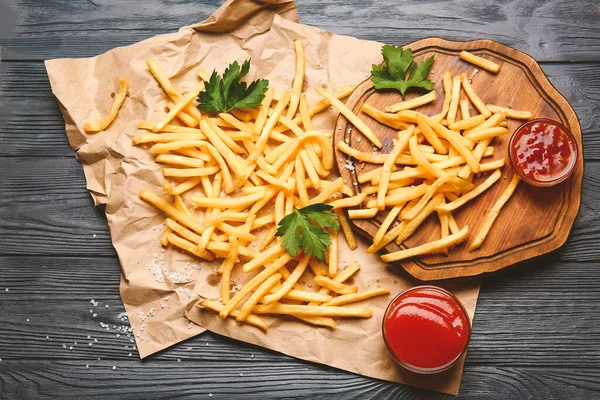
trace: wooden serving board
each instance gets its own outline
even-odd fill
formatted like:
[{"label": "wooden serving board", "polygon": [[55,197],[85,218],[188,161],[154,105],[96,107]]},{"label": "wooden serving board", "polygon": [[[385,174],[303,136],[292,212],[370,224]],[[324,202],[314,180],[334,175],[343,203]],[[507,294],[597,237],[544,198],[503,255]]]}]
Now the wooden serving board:
[{"label": "wooden serving board", "polygon": [[[574,173],[566,182],[550,188],[536,188],[521,182],[512,197],[503,209],[482,246],[476,251],[468,252],[467,245],[477,233],[489,210],[508,184],[513,173],[508,161],[507,145],[510,135],[494,139],[495,153],[493,157],[484,159],[489,161],[505,157],[507,162],[503,169],[502,178],[482,195],[452,213],[460,226],[469,225],[470,232],[467,240],[451,250],[449,255],[425,255],[397,263],[419,280],[436,280],[477,275],[498,270],[519,262],[553,251],[565,243],[579,208],[583,170],[583,156],[580,125],[573,109],[561,94],[554,88],[533,58],[519,51],[490,40],[480,40],[464,42],[449,41],[439,38],[427,38],[405,45],[413,50],[418,62],[434,54],[435,59],[429,79],[435,82],[438,100],[417,110],[430,116],[441,111],[443,94],[442,73],[449,68],[453,75],[464,73],[471,78],[473,87],[485,103],[531,111],[536,118],[546,117],[560,122],[571,130],[577,141],[580,156]],[[379,153],[389,153],[397,131],[379,123],[360,111],[362,104],[367,102],[380,110],[402,100],[398,92],[376,92],[369,78],[357,87],[346,103],[376,134],[384,145]],[[352,147],[364,152],[373,152],[370,142],[341,114],[335,128],[334,143],[344,139]],[[347,157],[336,149],[336,161],[342,179],[358,193],[362,190],[356,176],[379,166],[356,161],[354,171],[345,167]],[[401,248],[411,247],[440,238],[439,220],[434,212],[404,244]],[[467,50],[501,64],[499,74],[491,74],[459,59],[460,50]],[[376,218],[352,221],[355,230],[371,240],[386,215],[381,211]],[[511,134],[523,121],[508,119]],[[388,252],[398,251],[401,247],[392,242],[384,249]],[[476,185],[490,173],[485,173],[473,181]],[[414,91],[407,95],[407,99],[424,94]],[[471,105],[471,115],[478,114],[477,110]],[[467,98],[462,91],[461,98]]]}]

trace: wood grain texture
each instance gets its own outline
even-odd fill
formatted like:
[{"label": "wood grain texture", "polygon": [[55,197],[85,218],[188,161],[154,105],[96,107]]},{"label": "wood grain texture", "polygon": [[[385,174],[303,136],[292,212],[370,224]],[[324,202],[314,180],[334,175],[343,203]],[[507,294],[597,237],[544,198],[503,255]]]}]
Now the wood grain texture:
[{"label": "wood grain texture", "polygon": [[[495,271],[554,250],[564,245],[579,208],[584,159],[580,157],[570,178],[565,182],[550,188],[536,188],[522,183],[503,209],[483,245],[475,251],[468,251],[468,244],[479,230],[489,209],[505,189],[514,173],[510,165],[502,167],[502,178],[488,190],[465,206],[453,213],[460,227],[469,226],[470,236],[463,243],[454,247],[449,255],[431,254],[410,258],[394,264],[402,267],[420,280],[435,280],[478,275]],[[435,61],[429,79],[436,83],[435,90],[439,93],[438,100],[419,108],[420,112],[430,115],[440,112],[443,96],[442,73],[449,69],[453,75],[465,74],[471,79],[473,88],[485,103],[496,104],[519,110],[529,110],[535,117],[555,119],[568,127],[575,137],[580,154],[583,154],[579,121],[571,106],[550,83],[534,59],[509,47],[487,40],[463,42],[449,41],[439,38],[427,38],[408,44],[419,61],[434,55]],[[382,153],[389,153],[398,131],[379,123],[360,111],[364,103],[381,110],[402,100],[400,93],[388,91],[376,92],[371,81],[366,79],[345,102],[373,131],[383,143]],[[341,114],[336,123],[334,143],[343,141],[361,152],[372,153],[372,144]],[[439,222],[434,214],[401,246],[393,242],[384,247],[386,252],[394,252],[439,239]],[[346,184],[359,193],[363,186],[358,181],[358,175],[369,172],[380,165],[355,162],[355,169],[344,168],[348,158],[338,150],[335,155],[338,169]],[[457,58],[461,50],[468,50],[479,56],[483,55],[501,65],[501,71],[495,76]],[[353,227],[370,239],[375,235],[385,217],[381,212],[376,218],[352,220]],[[508,135],[494,139],[495,153],[492,159],[508,159]],[[508,120],[510,133],[514,131],[523,121]],[[489,174],[473,180],[478,186]],[[419,95],[412,93],[407,99]]]},{"label": "wood grain texture", "polygon": [[[102,210],[94,210],[81,169],[67,143],[62,118],[51,92],[42,61],[47,58],[92,56],[110,49],[169,32],[204,19],[221,4],[221,0],[196,1],[174,0],[143,1],[135,0],[45,1],[13,0],[18,15],[12,35],[0,36],[0,271],[0,399],[65,398],[206,398],[211,398],[396,399],[438,399],[454,397],[370,379],[294,359],[278,353],[206,333],[140,362],[126,337],[117,338],[112,326],[121,323],[116,317],[123,309],[118,295],[119,267]],[[594,399],[600,397],[600,353],[598,331],[600,296],[598,289],[600,182],[600,154],[600,36],[597,25],[597,12],[588,1],[472,1],[468,2],[324,0],[300,1],[297,6],[303,23],[365,39],[402,44],[433,34],[459,40],[492,38],[537,57],[550,80],[575,108],[582,125],[586,164],[581,209],[567,244],[556,252],[521,267],[510,268],[484,278],[459,398],[517,399],[521,398]],[[111,308],[99,311],[95,319],[89,311],[92,297]],[[78,342],[73,351],[61,347],[69,341]],[[87,350],[87,335],[99,340]],[[111,325],[108,332],[102,329],[97,318]]]}]

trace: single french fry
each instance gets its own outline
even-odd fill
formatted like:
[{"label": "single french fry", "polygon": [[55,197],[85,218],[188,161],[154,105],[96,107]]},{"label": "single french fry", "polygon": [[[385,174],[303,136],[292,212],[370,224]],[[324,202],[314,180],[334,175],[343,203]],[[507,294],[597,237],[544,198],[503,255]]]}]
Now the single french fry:
[{"label": "single french fry", "polygon": [[299,105],[304,80],[306,65],[306,61],[304,55],[303,44],[300,39],[294,39],[294,46],[296,58],[296,69],[292,85],[291,97],[286,116],[288,118],[293,118],[295,115]]},{"label": "single french fry", "polygon": [[452,88],[451,99],[448,112],[446,118],[449,125],[453,124],[455,122],[457,110],[458,110],[458,106],[460,95],[461,81],[459,76],[453,77]]},{"label": "single french fry", "polygon": [[[179,120],[185,124],[187,128],[195,129],[199,125],[199,120],[197,120],[185,111],[181,110],[176,116]],[[167,102],[167,109],[170,111],[175,107],[176,103],[172,102]],[[193,104],[190,104],[184,108],[194,107]],[[160,130],[164,131],[165,127]],[[165,125],[169,127],[169,124]],[[154,129],[154,125],[151,129]]]},{"label": "single french fry", "polygon": [[444,118],[447,114],[452,97],[452,83],[453,79],[449,70],[446,70],[443,74],[443,78],[444,96],[443,105],[442,109],[440,113],[433,116],[432,119],[439,122]]},{"label": "single french fry", "polygon": [[489,139],[509,133],[508,129],[501,127],[492,127],[494,128],[489,128],[481,130],[464,135],[464,137],[474,142],[479,142],[483,140]]},{"label": "single french fry", "polygon": [[92,121],[84,124],[84,130],[87,132],[93,133],[105,130],[115,119],[124,101],[127,94],[128,83],[127,79],[121,78],[119,80],[119,88],[107,117],[103,119]]},{"label": "single french fry", "polygon": [[460,207],[481,194],[488,189],[497,181],[498,181],[502,174],[500,169],[497,169],[483,182],[475,188],[461,197],[457,200],[437,207],[436,210],[442,212],[449,212],[454,210]]},{"label": "single french fry", "polygon": [[449,228],[451,233],[454,234],[458,233],[460,229],[459,228],[457,223],[452,214],[453,213],[447,213],[448,217],[448,222]]},{"label": "single french fry", "polygon": [[475,55],[467,51],[463,50],[460,54],[459,57],[463,60],[488,71],[494,73],[498,73],[500,69],[499,65],[491,61]]},{"label": "single french fry", "polygon": [[336,297],[329,301],[322,304],[322,306],[339,306],[364,300],[369,298],[386,294],[390,294],[390,290],[381,288],[377,288],[364,291],[365,292],[347,294]]},{"label": "single french fry", "polygon": [[329,100],[331,104],[355,126],[366,138],[377,147],[381,149],[382,145],[381,142],[369,127],[361,120],[347,107],[343,103],[337,99],[330,93],[326,90],[322,88],[316,88],[315,90],[322,96],[328,100]]},{"label": "single french fry", "polygon": [[489,118],[493,113],[487,108],[485,104],[478,96],[473,89],[466,75],[467,74],[461,74],[460,79],[462,83],[463,88],[465,92],[473,104],[485,118]]},{"label": "single french fry", "polygon": [[[173,165],[181,166],[191,168],[201,168],[205,166],[205,161],[199,159],[170,154],[166,154],[158,154],[155,158],[155,162],[166,164]],[[215,168],[218,172],[219,168],[217,167],[211,167],[209,168]]]},{"label": "single french fry", "polygon": [[[440,233],[441,239],[443,239],[447,237],[450,233],[449,228],[449,214],[451,213],[444,213],[438,212],[437,214],[440,222]],[[443,255],[448,255],[448,248],[446,248],[441,251]],[[441,204],[445,204],[445,200],[443,200]]]},{"label": "single french fry", "polygon": [[[424,183],[420,185],[408,188],[399,193],[395,194],[391,194],[385,197],[385,206],[393,206],[398,205],[419,197],[423,195],[427,190],[427,184]],[[369,200],[366,204],[367,209],[372,208],[376,206],[376,200]]]},{"label": "single french fry", "polygon": [[212,175],[219,171],[219,167],[213,166],[214,167],[190,168],[163,168],[162,172],[165,177],[185,177],[189,178],[192,177],[196,177],[207,176]]},{"label": "single french fry", "polygon": [[[460,108],[461,112],[461,118],[462,120],[466,120],[470,118],[469,103],[470,102],[466,99],[461,99],[459,103]],[[450,127],[450,129],[454,129],[452,128]]]},{"label": "single french fry", "polygon": [[231,249],[226,258],[222,264],[221,294],[222,303],[225,304],[229,301],[231,289],[230,288],[231,272],[235,263],[237,259],[239,249],[237,237],[234,234],[229,237],[229,243]]},{"label": "single french fry", "polygon": [[244,209],[262,198],[265,194],[265,192],[260,192],[245,196],[222,198],[207,198],[191,195],[190,199],[198,206],[206,208],[214,208],[221,209],[225,208],[238,209]]},{"label": "single french fry", "polygon": [[303,127],[305,131],[310,131],[314,130],[309,109],[307,102],[306,97],[303,93],[300,99],[299,110],[302,122]]},{"label": "single french fry", "polygon": [[391,113],[398,112],[404,110],[410,110],[429,103],[435,100],[437,96],[436,90],[433,90],[428,93],[424,95],[389,106],[385,108],[386,111]]},{"label": "single french fry", "polygon": [[529,111],[524,111],[514,110],[509,108],[501,107],[496,105],[488,104],[487,107],[491,112],[496,113],[505,113],[507,118],[528,120],[532,118],[533,114]]},{"label": "single french fry", "polygon": [[277,303],[267,305],[257,305],[253,311],[258,314],[278,314],[300,316],[342,317],[370,318],[373,315],[371,309],[361,308],[322,306],[292,305]]},{"label": "single french fry", "polygon": [[485,121],[485,116],[481,114],[471,117],[464,118],[461,120],[453,123],[448,126],[448,128],[454,131],[458,131],[474,127],[479,125]]},{"label": "single french fry", "polygon": [[201,133],[196,134],[182,133],[184,134],[171,133],[161,133],[159,134],[145,134],[136,136],[132,138],[132,144],[135,145],[147,143],[164,143],[171,142],[179,140],[203,140],[207,138]]},{"label": "single french fry", "polygon": [[351,227],[349,222],[342,209],[335,209],[334,212],[338,215],[338,219],[348,246],[352,250],[357,249],[357,241],[354,235]]},{"label": "single french fry", "polygon": [[485,163],[480,163],[481,169],[480,167],[480,172],[486,172],[494,170],[500,168],[504,166],[506,162],[506,158],[502,158],[497,160],[496,160]]},{"label": "single french fry", "polygon": [[328,204],[335,209],[346,208],[360,205],[366,199],[367,195],[366,193],[358,193],[360,194],[350,197],[348,197],[332,201]]},{"label": "single french fry", "polygon": [[[191,134],[201,134],[203,135],[200,129],[188,127],[189,126],[183,126],[167,124],[159,133],[168,133]],[[137,128],[152,131],[156,124],[155,122],[142,120],[143,121],[138,121]]]},{"label": "single french fry", "polygon": [[267,114],[270,106],[273,100],[274,92],[273,88],[269,87],[261,103],[258,114],[255,121],[252,132],[253,136],[258,137],[260,134],[263,128],[267,118]]},{"label": "single french fry", "polygon": [[[215,125],[211,125],[205,120],[201,120],[200,127],[202,131],[206,136],[212,145],[218,152],[221,158],[224,159],[234,173],[239,177],[245,176],[245,171],[242,165],[242,160],[225,144],[220,136],[213,128]],[[211,155],[213,155],[211,150]]]},{"label": "single french fry", "polygon": [[324,263],[321,261],[313,257],[309,261],[309,265],[312,271],[315,276],[323,276],[327,275],[326,267]]},{"label": "single french fry", "polygon": [[475,238],[471,243],[469,247],[469,251],[473,251],[477,249],[482,245],[495,221],[504,205],[507,203],[517,187],[520,180],[518,175],[514,174],[511,181],[502,194],[493,205],[485,219],[483,224],[480,229]]},{"label": "single french fry", "polygon": [[382,124],[392,128],[400,130],[404,130],[408,128],[409,124],[405,122],[398,120],[398,116],[393,113],[385,113],[366,103],[361,106],[361,111]]},{"label": "single french fry", "polygon": [[379,209],[377,208],[368,208],[364,209],[348,210],[348,215],[350,219],[367,219],[372,218],[378,213]]},{"label": "single french fry", "polygon": [[329,230],[329,234],[331,239],[331,244],[328,248],[328,277],[333,278],[337,275],[338,253],[338,231]]},{"label": "single french fry", "polygon": [[[223,309],[224,305],[218,302],[213,300],[203,299],[198,304],[198,306],[220,313]],[[264,321],[259,317],[253,314],[251,314],[243,321],[248,324],[259,328],[266,332],[268,329],[268,327]],[[230,314],[230,316],[236,318],[239,314],[239,310],[233,310]]]},{"label": "single french fry", "polygon": [[447,248],[463,241],[468,234],[468,226],[465,226],[462,230],[455,234],[450,235],[445,238],[433,241],[416,247],[398,251],[382,255],[381,258],[384,262],[393,262],[419,255],[431,253],[439,251],[444,248]]},{"label": "single french fry", "polygon": [[291,289],[282,297],[285,299],[295,300],[299,301],[310,302],[314,301],[319,303],[323,302],[327,302],[333,299],[332,296],[324,294],[312,292],[308,292],[295,289]]}]

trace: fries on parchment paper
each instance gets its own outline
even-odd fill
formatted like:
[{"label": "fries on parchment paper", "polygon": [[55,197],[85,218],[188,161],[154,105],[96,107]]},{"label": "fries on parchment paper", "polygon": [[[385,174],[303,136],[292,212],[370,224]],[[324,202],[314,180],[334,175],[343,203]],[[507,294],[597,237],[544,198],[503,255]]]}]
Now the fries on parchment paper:
[{"label": "fries on parchment paper", "polygon": [[[291,89],[278,94],[270,87],[259,98],[254,90],[263,83],[238,84],[238,92],[245,90],[260,101],[256,108],[232,108],[228,111],[206,112],[194,103],[196,97],[205,87],[207,94],[199,98],[200,103],[214,101],[216,108],[229,99],[217,99],[219,93],[208,93],[220,77],[199,70],[200,82],[193,92],[181,93],[172,84],[157,62],[147,60],[150,72],[170,98],[169,111],[160,121],[140,121],[137,128],[147,131],[133,138],[133,145],[146,145],[157,163],[161,164],[166,181],[162,188],[173,199],[148,191],[139,192],[140,198],[158,208],[167,216],[161,244],[178,248],[202,259],[220,261],[221,300],[201,300],[200,307],[217,312],[222,318],[231,317],[264,330],[269,329],[261,314],[288,315],[307,323],[334,328],[338,317],[367,318],[373,313],[368,308],[351,306],[355,302],[389,293],[388,289],[356,287],[345,283],[361,268],[356,262],[344,268],[338,261],[337,252],[338,231],[328,228],[320,239],[331,244],[320,257],[303,249],[292,252],[286,242],[287,236],[280,237],[277,227],[284,217],[328,202],[336,213],[329,213],[328,219],[338,219],[350,248],[356,248],[356,240],[343,212],[344,208],[359,204],[365,197],[353,198],[351,189],[344,185],[342,179],[330,176],[334,161],[331,133],[313,130],[311,117],[350,94],[355,86],[343,88],[333,93],[323,92],[324,99],[311,107],[307,103],[303,91],[305,63],[302,42],[297,40],[294,45],[296,53],[296,70]],[[247,282],[234,294],[231,290],[231,276],[238,268],[247,276]],[[250,65],[234,63],[224,72],[243,77]],[[316,219],[312,213],[304,222]]]}]

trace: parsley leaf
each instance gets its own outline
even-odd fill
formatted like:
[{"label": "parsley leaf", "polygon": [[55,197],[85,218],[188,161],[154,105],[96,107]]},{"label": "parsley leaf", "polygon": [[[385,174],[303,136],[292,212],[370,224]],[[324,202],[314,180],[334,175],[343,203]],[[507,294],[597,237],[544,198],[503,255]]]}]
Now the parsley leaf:
[{"label": "parsley leaf", "polygon": [[322,203],[318,203],[299,209],[294,208],[294,212],[286,216],[280,221],[275,235],[279,237],[284,236],[282,243],[288,253],[294,258],[301,249],[305,254],[311,254],[321,261],[324,260],[324,253],[332,242],[328,232],[324,228],[330,227],[337,232],[340,226],[337,220],[338,216],[330,212],[333,207]]},{"label": "parsley leaf", "polygon": [[430,90],[434,87],[434,83],[426,79],[430,70],[434,60],[434,55],[424,61],[419,63],[414,61],[412,50],[408,49],[405,50],[398,46],[390,45],[384,45],[381,50],[385,65],[372,64],[371,79],[376,89],[394,89],[399,91],[402,95],[404,101],[407,90],[411,87],[417,87]]},{"label": "parsley leaf", "polygon": [[205,90],[198,95],[198,109],[207,112],[229,112],[236,109],[243,108],[255,108],[259,106],[268,87],[268,80],[261,79],[253,82],[248,86],[246,82],[240,82],[240,79],[248,74],[250,67],[250,60],[246,60],[241,67],[237,61],[230,64],[224,72],[222,77],[217,74],[216,69],[212,74],[205,86]]}]

